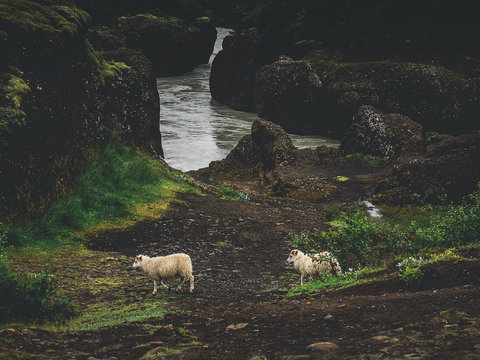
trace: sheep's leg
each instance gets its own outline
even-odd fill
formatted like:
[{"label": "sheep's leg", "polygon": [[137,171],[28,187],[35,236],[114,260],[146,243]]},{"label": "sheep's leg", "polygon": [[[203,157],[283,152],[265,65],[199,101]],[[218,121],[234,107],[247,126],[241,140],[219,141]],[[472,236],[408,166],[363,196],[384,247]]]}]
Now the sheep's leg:
[{"label": "sheep's leg", "polygon": [[301,286],[303,286],[303,278],[304,278],[303,274],[301,274]]},{"label": "sheep's leg", "polygon": [[194,279],[193,275],[190,275],[190,290],[188,291],[193,292],[194,288]]},{"label": "sheep's leg", "polygon": [[157,292],[157,283],[155,279],[154,282],[154,289],[152,294],[156,294]]},{"label": "sheep's leg", "polygon": [[183,284],[186,280],[186,278],[182,278],[176,289],[178,291],[180,291]]},{"label": "sheep's leg", "polygon": [[166,289],[168,289],[168,286],[163,283],[163,278],[161,281],[161,285]]}]

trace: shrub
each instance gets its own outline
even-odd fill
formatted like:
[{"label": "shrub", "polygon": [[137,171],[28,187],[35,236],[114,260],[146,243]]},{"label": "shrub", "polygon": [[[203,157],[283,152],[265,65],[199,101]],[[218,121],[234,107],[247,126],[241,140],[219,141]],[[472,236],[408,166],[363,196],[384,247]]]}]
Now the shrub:
[{"label": "shrub", "polygon": [[61,321],[72,317],[73,310],[69,303],[68,299],[58,294],[55,284],[55,279],[49,275],[45,268],[40,274],[27,274],[22,276],[13,272],[7,262],[5,254],[4,242],[6,237],[4,231],[0,235],[0,322],[15,321],[19,320],[24,321],[34,320],[42,322],[50,320]]},{"label": "shrub", "polygon": [[[343,268],[376,265],[389,260],[398,255],[407,256],[431,249],[456,247],[480,242],[480,194],[477,192],[472,194],[459,205],[439,206],[436,211],[432,211],[429,219],[421,224],[413,220],[408,226],[391,225],[386,221],[379,221],[368,217],[360,207],[356,206],[338,215],[334,222],[336,226],[325,232],[320,233],[316,231],[291,235],[292,245],[308,252],[330,251],[337,257]],[[407,271],[411,276],[418,275],[418,271],[412,269]],[[328,214],[330,220],[332,213]]]},{"label": "shrub", "polygon": [[424,275],[420,267],[427,262],[421,257],[417,259],[413,257],[408,258],[403,260],[396,265],[399,269],[399,274],[401,278],[405,284],[410,285],[420,282]]}]

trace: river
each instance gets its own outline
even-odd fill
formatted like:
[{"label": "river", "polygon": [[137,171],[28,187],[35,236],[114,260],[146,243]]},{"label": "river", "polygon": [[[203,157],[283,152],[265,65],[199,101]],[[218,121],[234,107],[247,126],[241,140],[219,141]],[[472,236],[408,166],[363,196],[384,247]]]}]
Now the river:
[{"label": "river", "polygon": [[[165,156],[165,161],[172,167],[184,171],[194,170],[208,166],[211,161],[223,159],[236,145],[242,136],[250,133],[252,123],[256,118],[256,114],[234,110],[212,99],[209,90],[209,78],[211,66],[214,57],[222,48],[223,38],[229,34],[230,29],[217,28],[218,34],[212,55],[208,64],[200,65],[191,72],[178,76],[157,78],[157,87],[160,98],[160,128],[162,135],[162,144]],[[338,146],[339,141],[319,136],[306,136],[290,135],[296,147],[315,147],[321,145]]]}]

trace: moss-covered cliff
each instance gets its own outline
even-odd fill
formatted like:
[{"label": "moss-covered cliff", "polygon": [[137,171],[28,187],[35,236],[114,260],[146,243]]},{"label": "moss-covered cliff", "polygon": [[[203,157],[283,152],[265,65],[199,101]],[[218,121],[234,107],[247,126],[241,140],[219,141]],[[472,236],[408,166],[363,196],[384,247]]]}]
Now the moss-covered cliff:
[{"label": "moss-covered cliff", "polygon": [[152,154],[162,154],[158,123],[159,115],[159,101],[151,68],[139,66],[141,54],[126,56],[120,61],[106,61],[91,46],[87,40],[87,32],[89,25],[89,15],[83,11],[59,1],[0,0],[0,7],[0,106],[0,221],[20,220],[38,214],[56,198],[69,192],[77,175],[82,172],[88,159],[101,148],[110,133],[114,132],[132,146]]}]

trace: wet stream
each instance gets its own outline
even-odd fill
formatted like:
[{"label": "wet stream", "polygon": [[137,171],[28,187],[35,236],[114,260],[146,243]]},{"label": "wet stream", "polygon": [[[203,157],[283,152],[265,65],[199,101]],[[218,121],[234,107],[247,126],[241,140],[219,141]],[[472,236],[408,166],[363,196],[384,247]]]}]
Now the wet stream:
[{"label": "wet stream", "polygon": [[[172,167],[185,171],[194,170],[208,166],[211,161],[223,159],[236,145],[243,135],[250,133],[251,125],[256,118],[256,114],[234,110],[212,99],[209,90],[209,77],[211,65],[214,57],[222,48],[222,39],[230,33],[229,29],[218,28],[218,34],[213,53],[208,64],[199,66],[189,73],[179,76],[157,78],[157,87],[160,97],[160,127],[162,135],[162,142],[166,162]],[[322,145],[329,145],[338,146],[338,141],[319,136],[305,136],[291,135],[292,140],[297,147],[314,147]]]}]

